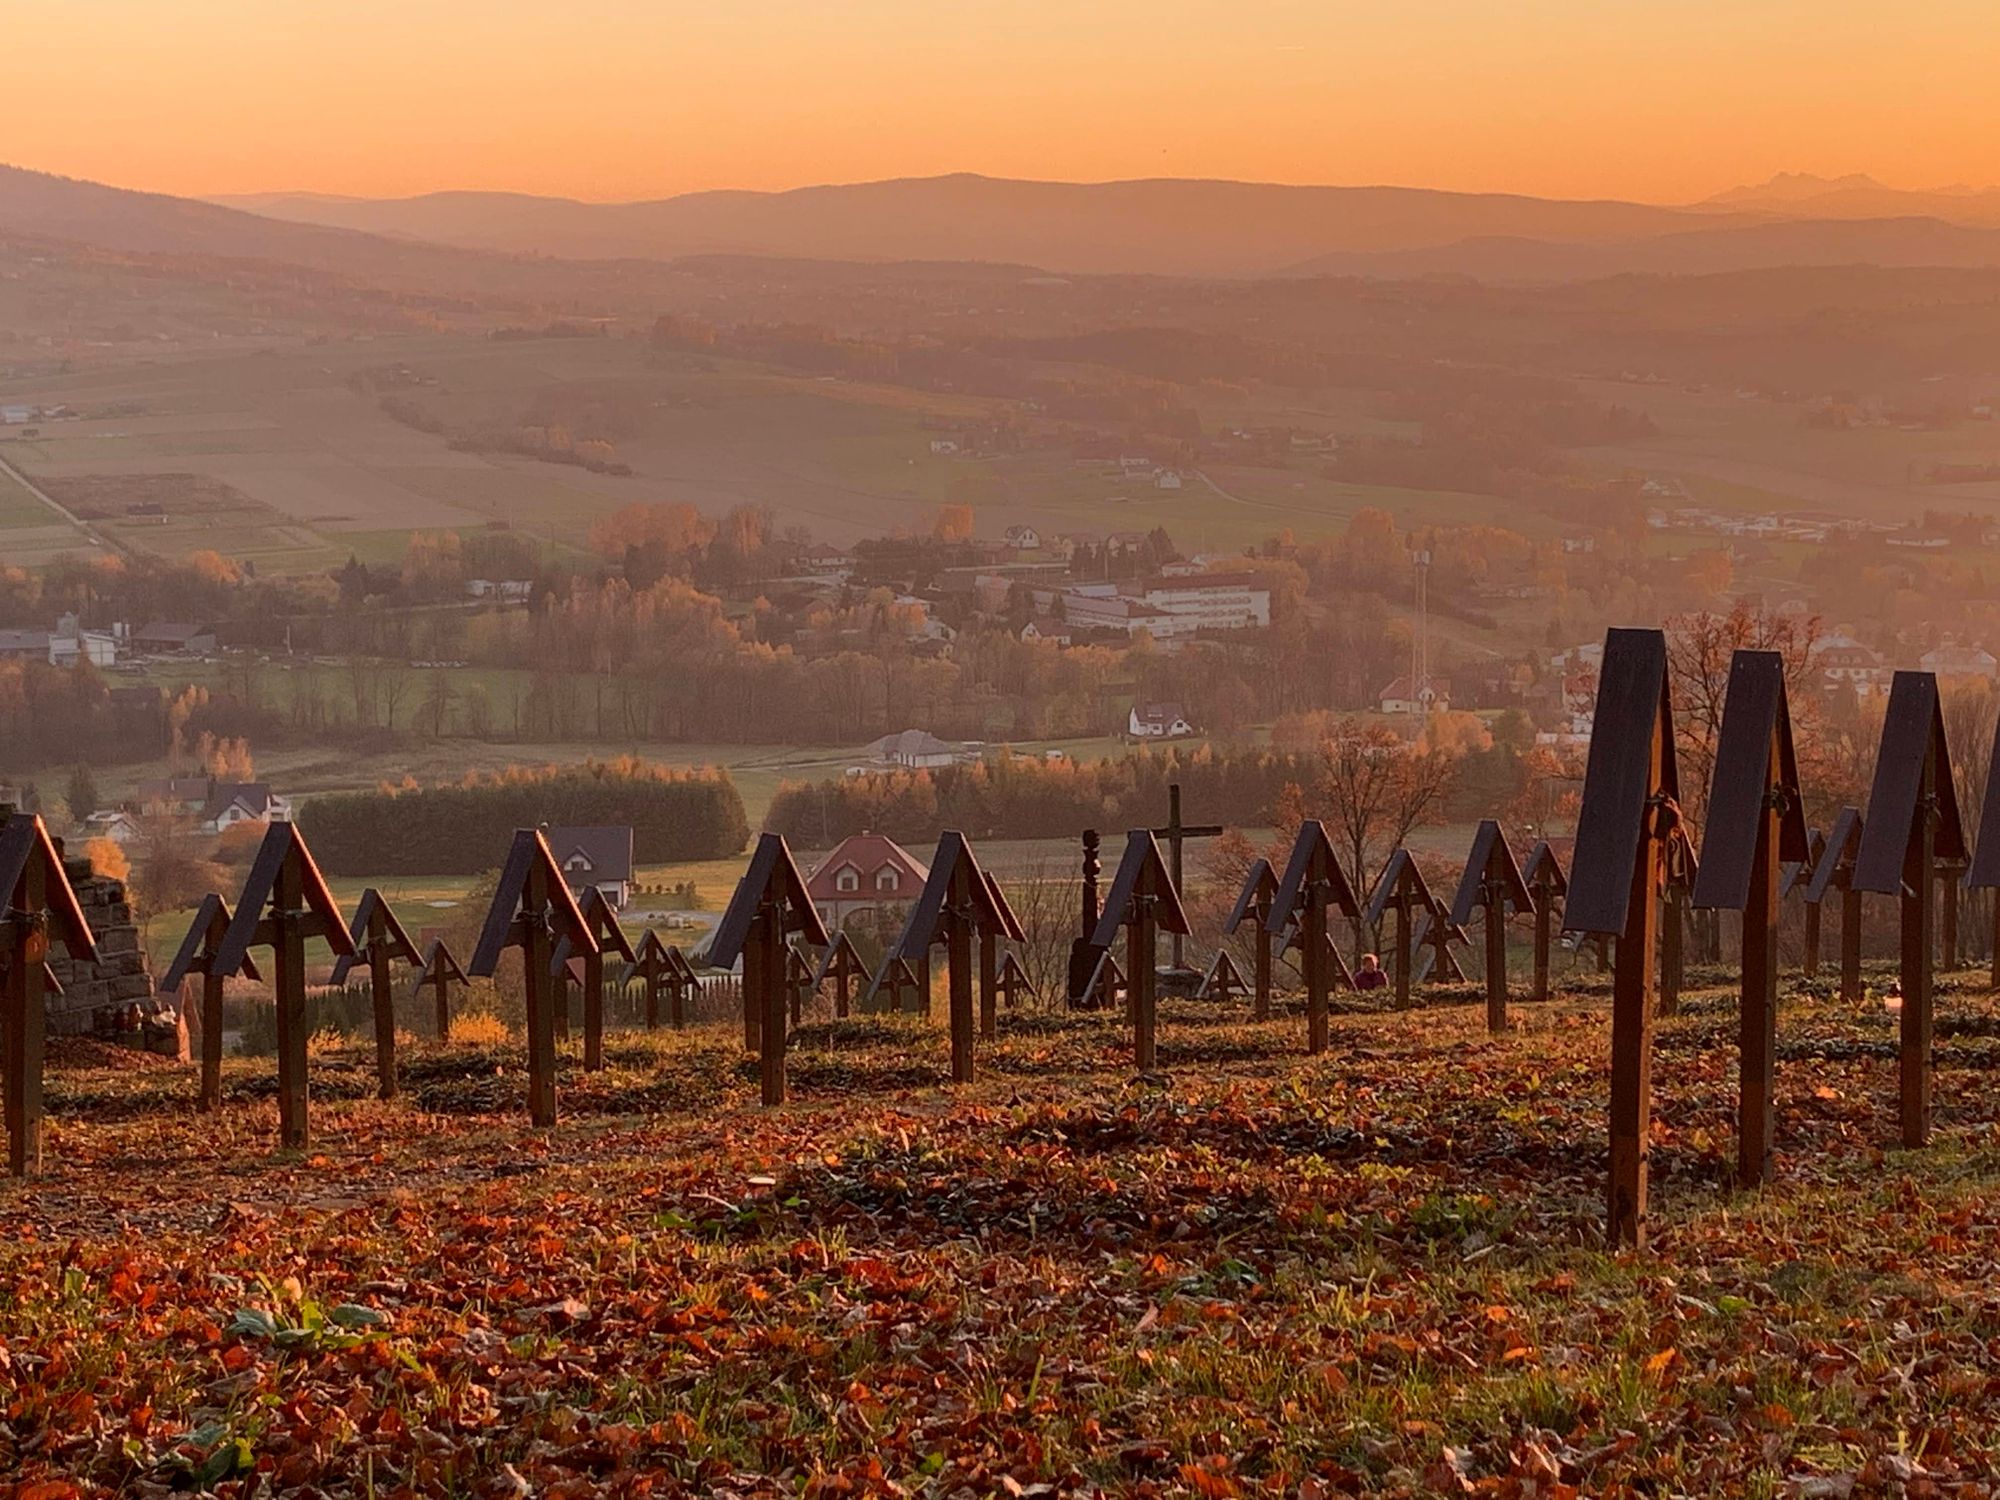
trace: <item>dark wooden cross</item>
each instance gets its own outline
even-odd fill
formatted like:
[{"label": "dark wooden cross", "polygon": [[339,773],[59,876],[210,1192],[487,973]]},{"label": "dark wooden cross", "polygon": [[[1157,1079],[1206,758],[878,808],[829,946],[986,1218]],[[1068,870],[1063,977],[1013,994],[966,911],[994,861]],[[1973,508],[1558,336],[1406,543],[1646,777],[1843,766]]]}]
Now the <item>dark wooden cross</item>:
[{"label": "dark wooden cross", "polygon": [[1674,829],[1664,856],[1663,910],[1659,943],[1659,979],[1655,1005],[1656,1016],[1671,1017],[1678,1013],[1678,1001],[1684,984],[1688,912],[1691,894],[1699,874],[1699,863],[1690,830],[1683,821]]},{"label": "dark wooden cross", "polygon": [[1643,1245],[1646,1234],[1656,958],[1667,848],[1679,831],[1679,785],[1669,690],[1666,639],[1659,630],[1613,629],[1606,635],[1564,924],[1579,933],[1618,937],[1613,991],[1608,1238],[1613,1244]]},{"label": "dark wooden cross", "polygon": [[1284,877],[1265,920],[1266,930],[1279,934],[1295,924],[1307,999],[1309,1054],[1318,1055],[1327,1049],[1329,1034],[1329,988],[1334,976],[1328,957],[1334,951],[1327,921],[1327,908],[1334,905],[1353,922],[1361,921],[1362,910],[1349,879],[1341,867],[1324,823],[1310,818],[1299,827]]},{"label": "dark wooden cross", "polygon": [[980,1016],[980,1036],[987,1041],[997,1038],[998,982],[1000,945],[1002,941],[1025,942],[1025,930],[995,877],[990,871],[983,871],[984,878],[993,911],[998,920],[985,922],[979,928]]},{"label": "dark wooden cross", "polygon": [[1253,924],[1253,1017],[1260,1021],[1270,1019],[1273,935],[1266,923],[1278,891],[1279,881],[1268,860],[1260,857],[1253,861],[1247,872],[1236,902],[1224,926],[1225,934],[1232,935],[1238,932],[1246,921]]},{"label": "dark wooden cross", "polygon": [[1121,926],[1127,935],[1127,1010],[1133,1029],[1135,1066],[1144,1073],[1154,1070],[1156,1059],[1157,1018],[1157,937],[1160,930],[1183,936],[1191,930],[1175,882],[1151,830],[1129,830],[1128,842],[1108,894],[1094,940],[1108,954]]},{"label": "dark wooden cross", "polygon": [[1226,949],[1218,949],[1197,991],[1201,999],[1228,1001],[1239,995],[1250,993],[1252,988],[1234,959]]},{"label": "dark wooden cross", "polygon": [[379,890],[373,887],[364,889],[348,928],[355,952],[337,958],[329,980],[334,987],[344,986],[355,963],[364,961],[368,964],[378,1066],[378,1096],[386,1100],[395,1097],[397,1087],[394,996],[390,965],[397,960],[418,967],[423,957]]},{"label": "dark wooden cross", "polygon": [[815,980],[817,965],[814,959],[795,944],[787,944],[786,983],[789,1002],[791,1026],[795,1028],[802,1024],[806,1004],[816,995],[817,987]]},{"label": "dark wooden cross", "polygon": [[1803,912],[1803,944],[1802,973],[1808,980],[1817,976],[1822,941],[1822,905],[1811,896],[1811,879],[1825,853],[1826,839],[1821,830],[1815,828],[1808,831],[1806,858],[1788,862],[1784,867],[1780,891],[1780,902],[1799,896]]},{"label": "dark wooden cross", "polygon": [[[1150,831],[1165,843],[1168,865],[1175,892],[1185,892],[1184,847],[1187,841],[1220,836],[1226,830],[1220,825],[1190,825],[1183,821],[1182,786],[1176,782],[1168,786],[1169,813],[1166,825]],[[1183,967],[1183,933],[1170,933],[1171,964],[1176,969]]]},{"label": "dark wooden cross", "polygon": [[1848,1003],[1858,1003],[1862,998],[1861,961],[1862,889],[1853,882],[1854,871],[1865,823],[1860,810],[1847,806],[1838,814],[1810,878],[1805,899],[1813,905],[1821,905],[1830,889],[1841,893],[1841,998]]},{"label": "dark wooden cross", "polygon": [[1861,890],[1901,897],[1900,1123],[1902,1144],[1911,1149],[1927,1144],[1931,1125],[1934,952],[1938,860],[1962,861],[1967,855],[1934,673],[1898,671],[1892,681],[1865,826],[1856,860],[1854,883]]},{"label": "dark wooden cross", "polygon": [[1508,1026],[1507,922],[1508,914],[1530,914],[1536,910],[1535,898],[1524,879],[1498,821],[1488,819],[1480,823],[1450,911],[1450,922],[1462,928],[1476,908],[1483,917],[1487,1022],[1489,1034],[1502,1034]]},{"label": "dark wooden cross", "polygon": [[1092,943],[1099,919],[1100,836],[1096,829],[1085,829],[1081,836],[1081,874],[1079,928],[1071,946],[1068,964],[1066,1000],[1073,1007],[1093,1004],[1092,981],[1102,954]]},{"label": "dark wooden cross", "polygon": [[271,947],[278,1052],[280,1139],[286,1149],[302,1149],[308,1142],[307,1028],[305,942],[314,936],[325,940],[337,958],[353,956],[354,944],[339,909],[297,827],[290,822],[274,822],[268,828],[212,963],[224,974],[240,972],[251,947]]},{"label": "dark wooden cross", "polygon": [[1996,733],[1992,757],[1989,764],[1982,802],[1978,845],[1966,875],[1967,888],[1996,891],[1993,917],[1991,987],[2000,991],[2000,733]]},{"label": "dark wooden cross", "polygon": [[783,1103],[786,1096],[787,995],[786,958],[789,937],[795,933],[817,948],[829,946],[828,935],[785,840],[779,834],[762,833],[752,859],[709,943],[709,962],[726,969],[742,958],[745,1014],[757,1014],[762,1104],[771,1108]]},{"label": "dark wooden cross", "polygon": [[1533,896],[1535,917],[1531,1000],[1547,1001],[1552,993],[1550,972],[1555,907],[1567,896],[1568,880],[1560,860],[1549,843],[1541,839],[1533,848],[1521,873]]},{"label": "dark wooden cross", "polygon": [[4,984],[0,984],[0,1003],[4,1003],[5,1117],[9,1143],[8,1172],[17,1178],[38,1175],[42,1167],[44,1120],[43,1074],[45,1053],[46,995],[55,983],[47,963],[52,938],[61,942],[72,959],[93,964],[98,958],[95,940],[64,868],[62,854],[37,814],[16,812],[0,824],[0,942],[0,966],[4,966]]},{"label": "dark wooden cross", "polygon": [[558,1009],[567,1014],[567,988],[554,957],[558,941],[567,942],[570,957],[594,952],[598,945],[540,829],[517,829],[468,972],[477,977],[492,978],[505,949],[521,949],[526,1002],[530,1116],[534,1126],[546,1128],[556,1124],[556,1020]]},{"label": "dark wooden cross", "polygon": [[[1357,991],[1356,980],[1343,955],[1338,944],[1329,931],[1323,946],[1323,959],[1326,965],[1328,985],[1352,993]],[[1294,960],[1304,982],[1305,965],[1299,925],[1295,924],[1286,932],[1279,949],[1279,956],[1297,955]]]},{"label": "dark wooden cross", "polygon": [[[982,935],[1007,936],[1009,921],[995,901],[996,890],[979,865],[971,844],[960,831],[947,830],[940,838],[927,879],[893,952],[914,965],[921,962],[935,943],[946,947],[952,1081],[971,1082],[975,1070],[974,940]],[[989,983],[981,986],[987,1009],[997,1003]],[[991,951],[983,968],[991,975]]]},{"label": "dark wooden cross", "polygon": [[426,945],[419,973],[412,989],[413,996],[420,999],[426,986],[432,989],[434,995],[436,1030],[441,1042],[449,1042],[451,1029],[451,984],[468,984],[467,976],[443,937],[435,937]]},{"label": "dark wooden cross", "polygon": [[[167,992],[178,992],[192,974],[202,975],[202,1006],[200,1014],[202,1052],[197,1111],[212,1112],[220,1108],[224,985],[228,975],[213,964],[232,917],[222,897],[212,893],[204,897],[176,955],[162,979],[160,988]],[[247,951],[236,973],[255,982],[262,978]]]},{"label": "dark wooden cross", "polygon": [[864,1009],[874,1009],[885,1003],[893,1013],[904,1010],[906,997],[913,999],[919,983],[915,966],[892,951],[887,953],[872,979],[864,998]]},{"label": "dark wooden cross", "polygon": [[1414,929],[1420,914],[1439,912],[1439,903],[1409,850],[1400,848],[1394,852],[1381,873],[1363,917],[1369,928],[1377,928],[1391,909],[1395,915],[1395,998],[1399,1007],[1409,1006],[1414,968]]},{"label": "dark wooden cross", "polygon": [[867,968],[849,935],[844,931],[833,932],[833,942],[823,956],[813,979],[815,991],[831,979],[834,985],[834,1014],[837,1019],[848,1018],[853,985],[857,979],[865,981],[868,977]]},{"label": "dark wooden cross", "polygon": [[1781,870],[1784,861],[1804,862],[1809,851],[1782,657],[1778,652],[1737,650],[1733,656],[1713,769],[1699,871],[1691,895],[1697,909],[1741,912],[1743,925],[1739,1027],[1739,1185],[1750,1189],[1771,1182],[1774,1172],[1776,1031],[1778,996],[1778,941]]},{"label": "dark wooden cross", "polygon": [[618,921],[616,911],[600,887],[589,885],[578,902],[579,915],[595,940],[593,947],[576,954],[564,939],[558,939],[550,962],[559,971],[574,957],[579,960],[583,1015],[585,1072],[603,1069],[604,997],[604,960],[607,952],[617,954],[630,964],[636,961],[636,953]]},{"label": "dark wooden cross", "polygon": [[1099,956],[1085,985],[1085,994],[1094,1006],[1101,1008],[1127,1004],[1129,1000],[1129,983],[1123,967],[1110,949],[1091,949]]},{"label": "dark wooden cross", "polygon": [[644,1023],[649,1031],[659,1026],[659,997],[663,987],[672,985],[671,1022],[677,1028],[684,1024],[684,1011],[681,1000],[686,985],[670,955],[671,951],[654,930],[647,927],[636,947],[634,959],[628,963],[623,978],[628,985],[635,977],[644,983]]},{"label": "dark wooden cross", "polygon": [[1012,951],[1008,951],[1003,956],[995,985],[1009,1011],[1015,1008],[1019,995],[1023,993],[1033,997],[1037,994],[1036,988]]}]

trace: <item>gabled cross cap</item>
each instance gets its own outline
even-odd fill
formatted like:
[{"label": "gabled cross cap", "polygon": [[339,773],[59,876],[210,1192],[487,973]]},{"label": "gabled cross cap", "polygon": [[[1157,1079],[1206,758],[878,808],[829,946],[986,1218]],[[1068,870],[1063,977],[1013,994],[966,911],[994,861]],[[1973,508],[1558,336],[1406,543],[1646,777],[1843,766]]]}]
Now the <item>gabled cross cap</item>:
[{"label": "gabled cross cap", "polygon": [[1128,830],[1128,842],[1105,902],[1091,944],[1107,950],[1117,939],[1119,929],[1137,920],[1140,901],[1153,902],[1153,918],[1163,932],[1186,935],[1192,930],[1168,868],[1152,832],[1146,829]]},{"label": "gabled cross cap", "polygon": [[[599,952],[597,940],[588,927],[542,834],[538,829],[518,829],[515,835],[468,972],[475,977],[490,978],[496,973],[502,951],[523,941],[524,932],[517,924],[525,920],[548,921],[556,939],[569,938],[573,953]],[[532,867],[541,866],[547,887],[548,911],[531,913],[523,911]]]},{"label": "gabled cross cap", "polygon": [[1266,930],[1281,935],[1305,907],[1309,885],[1324,884],[1326,902],[1339,908],[1352,922],[1362,919],[1361,907],[1346,874],[1341,867],[1322,820],[1308,819],[1302,823],[1291,853],[1285,873],[1265,921]]},{"label": "gabled cross cap", "polygon": [[[614,909],[600,888],[593,886],[587,889],[578,904],[579,917],[597,942],[597,952],[608,955],[614,953],[625,959],[628,964],[636,962],[636,953],[619,923]],[[573,953],[573,945],[565,938],[557,941],[552,952],[552,971],[566,965]]]},{"label": "gabled cross cap", "polygon": [[341,985],[354,964],[372,956],[371,930],[378,920],[382,924],[385,946],[391,959],[400,959],[412,965],[420,965],[423,957],[388,903],[376,887],[368,887],[362,893],[348,928],[355,952],[337,959],[330,977],[331,984]]},{"label": "gabled cross cap", "polygon": [[1983,795],[1978,845],[1965,877],[1966,887],[1976,889],[2000,888],[2000,732],[1997,731]]},{"label": "gabled cross cap", "polygon": [[[191,973],[214,974],[213,959],[231,922],[229,909],[220,894],[208,893],[202,900],[175,957],[159,983],[159,990],[167,995],[177,991]],[[261,981],[261,975],[248,951],[235,973],[253,981]]]},{"label": "gabled cross cap", "polygon": [[1837,817],[1810,878],[1806,898],[1812,904],[1821,902],[1844,868],[1850,877],[1864,828],[1864,821],[1860,810],[1851,806],[1843,808]]},{"label": "gabled cross cap", "polygon": [[708,945],[708,961],[713,967],[732,968],[740,956],[759,911],[768,901],[784,911],[783,929],[800,933],[815,946],[826,946],[829,939],[783,836],[768,832],[761,834],[750,863]]},{"label": "gabled cross cap", "polygon": [[13,812],[0,827],[0,901],[5,903],[0,919],[23,910],[26,878],[33,863],[41,863],[44,887],[42,906],[51,920],[52,936],[61,942],[71,957],[80,962],[95,963],[98,956],[94,937],[64,869],[62,858],[39,814]]},{"label": "gabled cross cap", "polygon": [[1534,906],[1533,897],[1498,822],[1489,818],[1480,823],[1451,908],[1451,921],[1461,927],[1470,919],[1475,909],[1484,906],[1488,887],[1498,885],[1502,905],[1518,914],[1531,912]]},{"label": "gabled cross cap", "polygon": [[[1607,632],[1564,916],[1565,931],[1616,936],[1624,931],[1642,839],[1649,836],[1649,812],[1655,800],[1679,804],[1679,782],[1668,685],[1668,656],[1663,631],[1615,628]],[[1651,764],[1657,738],[1661,770],[1656,780]]]},{"label": "gabled cross cap", "polygon": [[1232,910],[1224,925],[1225,934],[1234,935],[1246,920],[1268,909],[1277,896],[1279,885],[1278,879],[1267,859],[1260,857],[1253,861],[1246,872],[1243,884]]},{"label": "gabled cross cap", "polygon": [[469,983],[467,976],[442,936],[430,940],[425,949],[418,975],[412,987],[412,994],[420,994],[426,985],[435,985],[441,982]]},{"label": "gabled cross cap", "polygon": [[1412,911],[1437,911],[1439,904],[1414,857],[1407,848],[1398,848],[1392,855],[1378,880],[1365,912],[1365,920],[1371,925],[1379,923],[1387,910],[1393,906]]},{"label": "gabled cross cap", "polygon": [[250,948],[259,944],[258,931],[267,907],[274,900],[278,879],[287,861],[294,858],[299,862],[301,891],[305,912],[319,919],[311,934],[322,937],[337,957],[353,955],[354,945],[341,912],[295,823],[275,822],[268,827],[250,871],[234,915],[212,960],[224,974],[239,972]]},{"label": "gabled cross cap", "polygon": [[1932,773],[1935,813],[1934,852],[1939,861],[1963,860],[1967,852],[1952,776],[1935,674],[1900,670],[1894,675],[1864,827],[1856,860],[1852,885],[1864,892],[1896,894],[1902,891],[1905,859],[1918,832],[1917,819],[1927,813],[1922,804],[1922,790],[1927,764]]},{"label": "gabled cross cap", "polygon": [[1010,937],[1008,914],[996,897],[996,888],[986,877],[968,840],[956,829],[942,833],[924,886],[892,951],[905,958],[918,962],[941,938],[956,889],[969,908],[975,930]]},{"label": "gabled cross cap", "polygon": [[1712,775],[1702,853],[1692,888],[1692,903],[1696,908],[1742,912],[1748,907],[1761,827],[1773,794],[1782,800],[1778,833],[1778,859],[1803,862],[1809,850],[1782,655],[1771,651],[1738,650],[1733,655]]}]

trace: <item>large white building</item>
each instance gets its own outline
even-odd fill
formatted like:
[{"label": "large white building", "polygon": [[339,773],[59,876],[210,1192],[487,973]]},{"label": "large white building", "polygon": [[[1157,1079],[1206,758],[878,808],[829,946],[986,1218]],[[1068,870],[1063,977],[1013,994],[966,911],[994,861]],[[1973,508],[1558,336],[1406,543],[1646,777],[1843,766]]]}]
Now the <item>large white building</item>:
[{"label": "large white building", "polygon": [[1207,573],[1156,577],[1143,580],[1078,584],[1047,595],[1047,607],[1059,607],[1064,621],[1072,631],[1136,634],[1143,629],[1157,639],[1265,628],[1270,624],[1270,591],[1256,575]]}]

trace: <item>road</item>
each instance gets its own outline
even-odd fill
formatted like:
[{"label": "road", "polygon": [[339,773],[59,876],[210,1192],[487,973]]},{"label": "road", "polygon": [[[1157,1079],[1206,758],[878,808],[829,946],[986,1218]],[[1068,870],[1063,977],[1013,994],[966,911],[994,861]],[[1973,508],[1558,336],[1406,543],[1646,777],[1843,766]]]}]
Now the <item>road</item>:
[{"label": "road", "polygon": [[49,495],[8,459],[0,454],[0,474],[5,474],[82,535],[92,546],[121,550],[98,533],[73,512]]}]

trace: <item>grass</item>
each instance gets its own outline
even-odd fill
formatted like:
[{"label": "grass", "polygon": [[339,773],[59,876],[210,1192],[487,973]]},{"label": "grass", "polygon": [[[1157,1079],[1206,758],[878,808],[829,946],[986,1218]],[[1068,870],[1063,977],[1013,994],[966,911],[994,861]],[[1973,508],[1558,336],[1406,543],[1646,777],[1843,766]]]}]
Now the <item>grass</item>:
[{"label": "grass", "polygon": [[556,1130],[525,1128],[518,1043],[405,1049],[400,1099],[376,1102],[366,1050],[316,1049],[313,1146],[276,1154],[268,1061],[231,1059],[219,1116],[196,1118],[184,1069],[84,1067],[51,1078],[50,1178],[0,1189],[0,1342],[36,1379],[17,1388],[3,1450],[22,1481],[58,1476],[132,1490],[259,1469],[266,1485],[456,1491],[509,1463],[531,1488],[694,1487],[1128,1494],[1553,1493],[1841,1494],[1977,1488],[2000,1454],[1987,1394],[2000,1374],[1989,1248],[2000,1221],[2000,1106],[1989,1084],[2000,1005],[1959,978],[1941,998],[1936,1144],[1894,1153],[1892,1022],[1796,992],[1784,1002],[1778,1182],[1755,1195],[1732,1188],[1733,1001],[1719,973],[1660,1028],[1652,1151],[1655,1233],[1649,1254],[1607,1253],[1601,1242],[1607,1001],[1597,988],[1514,1009],[1515,1030],[1491,1040],[1468,993],[1432,993],[1419,1010],[1341,1013],[1328,1055],[1307,1059],[1297,1010],[1260,1025],[1233,1011],[1168,1004],[1159,1074],[1134,1078],[1122,1026],[1106,1015],[1009,1014],[971,1086],[947,1087],[942,1027],[913,1019],[809,1017],[794,1040],[787,1107],[757,1109],[755,1068],[719,1008],[683,1034],[612,1030],[606,1071],[588,1076],[566,1050]]}]

